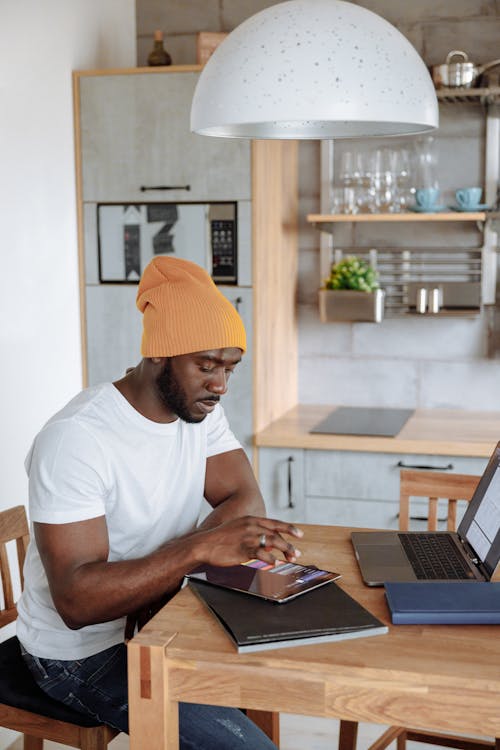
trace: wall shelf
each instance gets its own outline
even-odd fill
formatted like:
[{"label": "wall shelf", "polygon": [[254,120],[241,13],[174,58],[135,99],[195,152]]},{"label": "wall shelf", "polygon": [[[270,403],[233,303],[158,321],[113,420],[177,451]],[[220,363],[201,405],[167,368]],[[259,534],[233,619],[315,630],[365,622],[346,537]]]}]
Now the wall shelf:
[{"label": "wall shelf", "polygon": [[497,104],[500,100],[500,85],[480,88],[443,88],[436,91],[437,97],[440,102],[449,103],[465,103],[492,104]]},{"label": "wall shelf", "polygon": [[482,211],[474,212],[454,212],[424,213],[406,213],[392,214],[388,213],[370,214],[311,214],[307,215],[307,221],[323,231],[329,231],[326,225],[336,223],[390,222],[444,222],[473,221],[484,221],[489,218],[499,218],[500,215],[495,212],[486,212]]},{"label": "wall shelf", "polygon": [[[499,256],[500,211],[498,207],[498,189],[500,165],[500,85],[480,88],[445,88],[435,91],[439,102],[444,105],[466,103],[482,106],[485,112],[484,161],[484,200],[486,205],[495,206],[494,210],[473,212],[412,213],[388,214],[331,214],[331,188],[333,184],[334,141],[321,141],[321,162],[320,213],[307,215],[307,222],[320,231],[320,272],[321,283],[329,276],[331,265],[345,253],[356,254],[364,253],[379,265],[381,270],[388,271],[396,248],[350,247],[336,247],[335,235],[341,226],[351,223],[354,227],[369,224],[399,226],[406,223],[410,227],[426,221],[426,226],[452,227],[459,222],[474,223],[482,236],[482,247],[470,248],[450,247],[450,259],[456,255],[457,270],[462,270],[460,264],[464,259],[468,270],[462,279],[455,276],[454,280],[480,284],[480,307],[489,306],[488,317],[488,357],[497,356],[500,349],[500,315],[494,313],[500,293],[497,283]],[[408,281],[412,282],[413,271],[417,271],[416,266],[411,271],[409,280],[398,273],[391,290],[386,289],[385,311],[394,315],[410,315]],[[408,259],[416,258],[420,253],[424,253],[425,265],[429,272],[429,278],[440,281],[432,272],[432,248],[399,248],[404,267]],[[452,280],[450,269],[441,269],[442,282]],[[408,258],[403,255],[409,253]]]}]

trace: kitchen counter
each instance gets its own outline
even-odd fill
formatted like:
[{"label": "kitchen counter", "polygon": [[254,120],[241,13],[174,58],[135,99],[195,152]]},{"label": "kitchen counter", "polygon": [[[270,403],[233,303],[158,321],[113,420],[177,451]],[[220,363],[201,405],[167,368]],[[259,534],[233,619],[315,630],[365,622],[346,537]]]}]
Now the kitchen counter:
[{"label": "kitchen counter", "polygon": [[477,457],[489,457],[500,438],[500,412],[486,412],[440,409],[416,409],[396,437],[310,434],[309,430],[334,410],[335,405],[299,405],[293,408],[256,435],[255,441],[256,447],[281,447],[323,450],[426,454]]}]

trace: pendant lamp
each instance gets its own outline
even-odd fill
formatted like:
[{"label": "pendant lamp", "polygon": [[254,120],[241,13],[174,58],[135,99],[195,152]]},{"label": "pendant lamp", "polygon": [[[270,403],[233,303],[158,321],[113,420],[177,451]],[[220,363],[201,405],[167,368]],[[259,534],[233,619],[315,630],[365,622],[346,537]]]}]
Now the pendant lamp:
[{"label": "pendant lamp", "polygon": [[289,0],[262,10],[245,21],[227,36],[210,58],[201,73],[194,94],[191,113],[191,130],[202,135],[233,138],[286,139],[317,139],[416,134],[432,130],[438,126],[438,106],[434,86],[426,66],[414,48],[396,28],[375,13],[345,0]]}]

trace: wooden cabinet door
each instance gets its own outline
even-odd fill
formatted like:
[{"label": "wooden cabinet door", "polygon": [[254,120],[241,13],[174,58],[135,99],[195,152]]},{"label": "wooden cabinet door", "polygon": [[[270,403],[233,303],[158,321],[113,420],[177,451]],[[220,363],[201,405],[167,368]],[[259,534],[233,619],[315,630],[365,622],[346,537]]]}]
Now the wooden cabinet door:
[{"label": "wooden cabinet door", "polygon": [[[190,132],[190,109],[198,72],[173,72],[157,73],[145,72],[136,74],[84,75],[80,77],[80,123],[83,200],[101,202],[250,200],[251,196],[250,161],[250,144],[249,140],[221,139],[197,135]],[[178,189],[140,191],[142,187],[174,187]]]}]

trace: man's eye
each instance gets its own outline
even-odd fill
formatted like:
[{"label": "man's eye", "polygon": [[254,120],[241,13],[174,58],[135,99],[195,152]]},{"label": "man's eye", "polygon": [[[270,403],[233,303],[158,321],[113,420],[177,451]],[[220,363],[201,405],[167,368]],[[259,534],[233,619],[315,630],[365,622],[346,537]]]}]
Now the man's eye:
[{"label": "man's eye", "polygon": [[211,372],[211,368],[202,366],[200,366],[200,371],[206,373],[207,373]]}]

